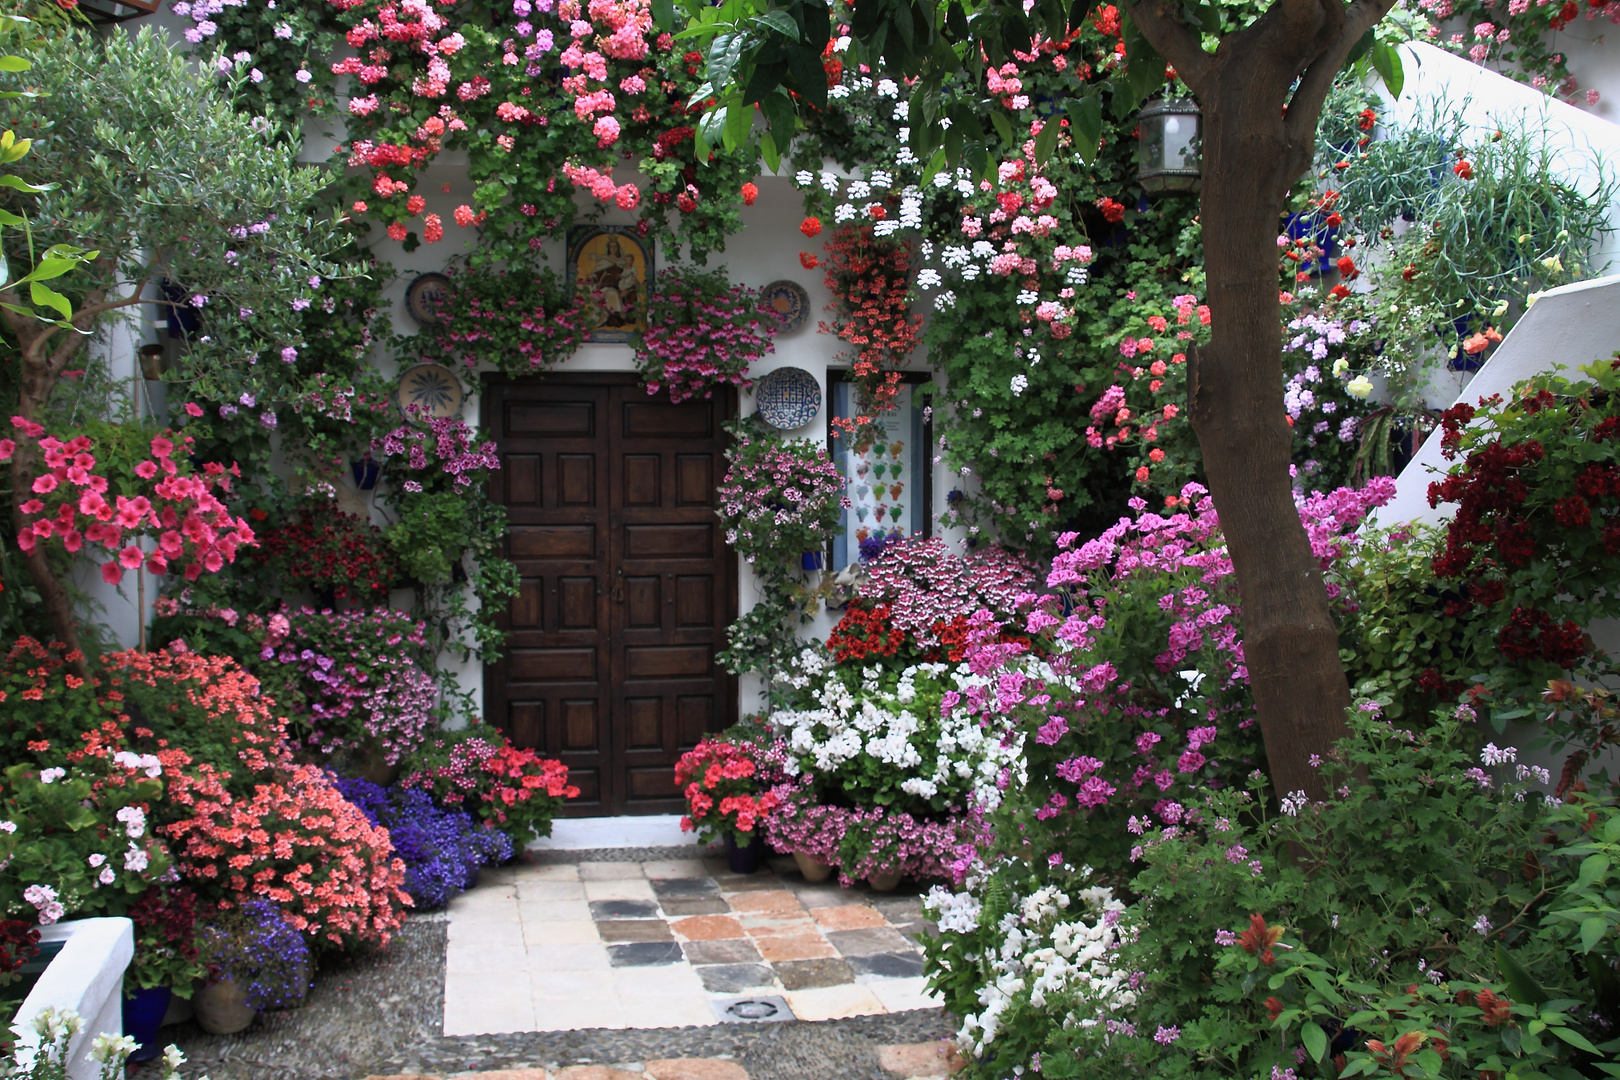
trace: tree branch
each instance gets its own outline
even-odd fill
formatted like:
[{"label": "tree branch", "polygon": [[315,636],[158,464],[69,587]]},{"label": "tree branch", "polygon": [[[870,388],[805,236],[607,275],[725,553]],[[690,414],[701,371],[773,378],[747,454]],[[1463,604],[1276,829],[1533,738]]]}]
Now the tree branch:
[{"label": "tree branch", "polygon": [[[1286,132],[1292,154],[1299,155],[1302,144],[1308,158],[1313,149],[1321,111],[1335,79],[1355,46],[1394,6],[1395,0],[1356,0],[1343,9],[1344,17],[1334,38],[1304,72],[1299,85],[1290,99],[1286,121]],[[1323,0],[1334,8],[1340,8],[1339,0]],[[1301,173],[1309,164],[1308,160],[1299,168]]]},{"label": "tree branch", "polygon": [[1169,0],[1139,0],[1127,9],[1130,17],[1156,51],[1175,68],[1178,75],[1198,96],[1211,68],[1211,57],[1202,49],[1201,36],[1180,19]]}]

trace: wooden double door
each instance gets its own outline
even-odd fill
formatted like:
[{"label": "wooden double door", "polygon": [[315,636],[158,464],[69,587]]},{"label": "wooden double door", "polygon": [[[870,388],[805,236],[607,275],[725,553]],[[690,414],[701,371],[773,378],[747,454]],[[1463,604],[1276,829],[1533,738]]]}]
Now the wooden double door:
[{"label": "wooden double door", "polygon": [[518,566],[522,587],[501,621],[509,635],[502,660],[485,668],[486,715],[519,745],[562,759],[582,794],[565,811],[572,815],[676,812],[685,806],[673,779],[674,762],[706,733],[727,726],[735,712],[736,684],[714,661],[736,612],[736,560],[726,545],[715,510],[717,486],[725,471],[723,422],[735,411],[732,395],[671,405],[665,396],[650,396],[633,376],[582,375],[488,382],[483,397],[484,426],[498,445],[502,465],[492,481],[509,517],[508,557]]}]

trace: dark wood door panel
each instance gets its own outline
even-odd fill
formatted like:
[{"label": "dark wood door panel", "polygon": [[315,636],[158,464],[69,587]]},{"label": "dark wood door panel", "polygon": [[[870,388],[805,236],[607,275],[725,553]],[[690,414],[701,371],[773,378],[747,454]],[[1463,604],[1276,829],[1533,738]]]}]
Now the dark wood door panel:
[{"label": "dark wood door panel", "polygon": [[672,405],[662,397],[650,399],[632,377],[587,375],[533,381],[491,380],[483,410],[504,462],[494,487],[510,516],[509,556],[519,568],[522,587],[501,621],[510,634],[505,659],[486,668],[486,713],[518,743],[561,758],[582,791],[566,813],[674,812],[684,805],[673,781],[673,764],[707,732],[726,726],[735,710],[735,683],[714,661],[736,607],[736,566],[714,514],[716,484],[724,469],[722,421],[735,409],[732,396]]}]

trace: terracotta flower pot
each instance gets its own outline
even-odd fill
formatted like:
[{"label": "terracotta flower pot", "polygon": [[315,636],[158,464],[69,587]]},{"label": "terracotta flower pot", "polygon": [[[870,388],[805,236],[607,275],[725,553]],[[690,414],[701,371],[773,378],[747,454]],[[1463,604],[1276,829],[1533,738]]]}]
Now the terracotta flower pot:
[{"label": "terracotta flower pot", "polygon": [[218,1035],[231,1034],[244,1030],[252,1023],[258,1010],[246,1004],[246,988],[227,978],[203,987],[194,993],[193,1002],[197,1022],[205,1032]]},{"label": "terracotta flower pot", "polygon": [[867,880],[870,887],[877,891],[886,892],[893,891],[898,887],[902,876],[898,873],[871,874]]},{"label": "terracotta flower pot", "polygon": [[817,883],[824,881],[832,874],[834,867],[830,864],[822,862],[807,854],[799,851],[794,851],[793,857],[802,875],[808,882]]}]

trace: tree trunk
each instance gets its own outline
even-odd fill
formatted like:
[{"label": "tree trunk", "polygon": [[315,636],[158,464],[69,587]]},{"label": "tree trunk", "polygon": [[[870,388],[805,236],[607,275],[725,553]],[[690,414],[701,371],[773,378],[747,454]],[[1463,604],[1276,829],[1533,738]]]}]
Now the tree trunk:
[{"label": "tree trunk", "polygon": [[1277,126],[1253,115],[1255,105],[1222,94],[1203,107],[1204,157],[1201,209],[1212,340],[1191,357],[1189,403],[1213,498],[1233,562],[1243,605],[1244,655],[1276,792],[1280,795],[1303,789],[1315,799],[1324,796],[1318,771],[1307,763],[1311,753],[1323,753],[1347,733],[1345,713],[1351,699],[1338,651],[1339,641],[1322,578],[1294,502],[1290,475],[1291,437],[1284,401],[1276,237],[1285,194],[1293,177],[1285,175],[1283,146],[1254,129]]},{"label": "tree trunk", "polygon": [[1191,87],[1202,108],[1201,226],[1213,339],[1190,355],[1189,410],[1241,595],[1246,668],[1277,794],[1303,791],[1314,800],[1327,795],[1311,756],[1327,754],[1348,732],[1349,686],[1338,653],[1338,637],[1321,574],[1294,503],[1290,473],[1291,437],[1284,405],[1276,238],[1289,189],[1312,163],[1317,123],[1331,83],[1357,41],[1389,10],[1393,0],[1278,0],[1250,27],[1225,35],[1211,55],[1172,0],[1140,0],[1129,11],[1142,33]]},{"label": "tree trunk", "polygon": [[[57,331],[66,335],[54,349],[49,349],[52,327],[6,312],[8,323],[18,339],[20,378],[18,415],[24,419],[37,422],[63,369],[83,347],[84,337],[73,331]],[[79,659],[70,663],[80,677],[88,677],[88,662],[84,659],[73,606],[66,587],[51,570],[43,544],[38,544],[24,560],[40,597],[55,638]],[[35,439],[20,438],[11,463],[13,525],[20,533],[26,520],[21,505],[34,497],[31,484],[39,473],[40,449]]]}]

